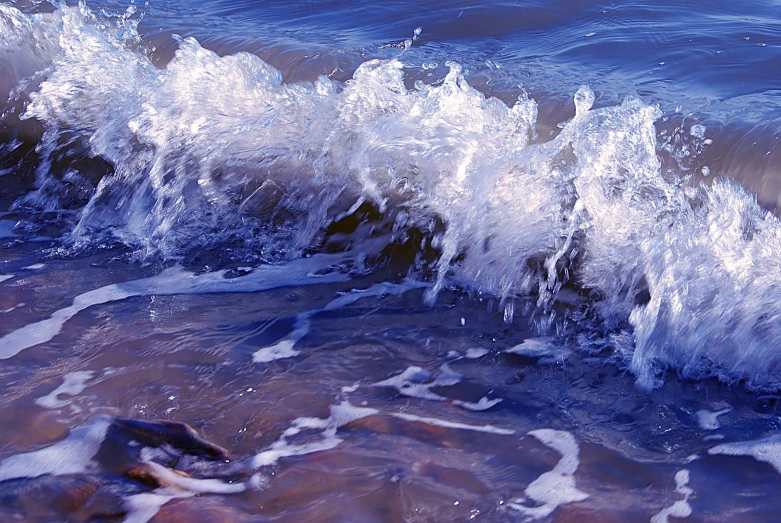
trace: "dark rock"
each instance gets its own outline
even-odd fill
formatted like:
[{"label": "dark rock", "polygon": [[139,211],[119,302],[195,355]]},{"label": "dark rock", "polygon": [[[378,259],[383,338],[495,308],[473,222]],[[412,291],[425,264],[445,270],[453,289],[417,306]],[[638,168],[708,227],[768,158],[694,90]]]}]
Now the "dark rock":
[{"label": "dark rock", "polygon": [[229,455],[227,450],[203,439],[194,429],[185,423],[169,421],[149,421],[124,418],[116,418],[109,430],[110,434],[113,430],[126,439],[135,441],[146,447],[159,447],[166,444],[186,454],[203,458],[215,460],[229,459]]},{"label": "dark rock", "polygon": [[[116,418],[109,427],[106,437],[95,458],[104,469],[123,475],[131,475],[143,462],[141,451],[145,448],[156,448],[162,451],[155,459],[164,465],[173,468],[186,456],[213,461],[230,459],[226,450],[205,440],[193,429],[184,423],[168,421],[150,421],[121,418]],[[137,474],[132,478],[154,486],[154,480],[142,474]]]}]

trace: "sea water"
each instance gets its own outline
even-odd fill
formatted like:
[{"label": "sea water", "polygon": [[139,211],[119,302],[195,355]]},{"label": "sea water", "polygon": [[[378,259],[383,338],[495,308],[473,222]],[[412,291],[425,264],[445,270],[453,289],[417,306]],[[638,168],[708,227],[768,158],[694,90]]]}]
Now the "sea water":
[{"label": "sea water", "polygon": [[[781,387],[781,223],[776,210],[781,197],[779,5],[773,2],[696,4],[577,2],[237,2],[224,0],[114,2],[0,2],[0,431],[0,519],[29,521],[676,521],[772,521],[780,508],[781,445],[777,390]],[[185,422],[227,454],[216,460],[198,455],[168,428],[158,436],[121,437],[124,420]]]}]

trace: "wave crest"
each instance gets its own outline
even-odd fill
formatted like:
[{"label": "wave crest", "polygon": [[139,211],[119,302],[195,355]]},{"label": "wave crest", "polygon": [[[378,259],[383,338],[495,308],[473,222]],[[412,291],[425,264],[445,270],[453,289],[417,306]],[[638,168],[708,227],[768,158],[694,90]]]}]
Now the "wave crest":
[{"label": "wave crest", "polygon": [[[37,148],[41,160],[37,168],[37,188],[15,204],[49,211],[68,206],[63,187],[81,179],[86,196],[67,240],[76,246],[105,241],[108,237],[135,248],[141,256],[179,257],[192,248],[219,247],[267,260],[291,259],[320,244],[329,228],[369,204],[378,212],[374,219],[355,218],[365,226],[349,239],[358,251],[374,237],[388,243],[420,242],[413,250],[434,249],[436,277],[427,298],[432,301],[445,283],[456,282],[501,296],[511,318],[513,295],[538,293],[540,310],[549,312],[563,286],[570,286],[583,296],[592,329],[608,334],[644,387],[657,386],[668,368],[695,378],[713,376],[759,388],[781,387],[781,319],[778,315],[781,239],[778,220],[758,207],[755,197],[725,180],[704,188],[661,169],[655,126],[660,110],[630,96],[619,106],[593,109],[594,94],[584,86],[574,95],[576,113],[555,138],[545,141],[536,136],[537,104],[523,94],[511,107],[472,88],[455,62],[441,82],[410,84],[401,59],[367,61],[344,84],[322,77],[313,82],[283,83],[280,72],[250,53],[218,56],[191,38],[180,39],[175,57],[163,68],[156,67],[144,51],[129,16],[100,21],[82,5],[37,15],[23,15],[12,7],[0,6],[2,68],[19,82],[15,97],[29,100],[21,118],[41,121],[45,129]],[[95,180],[73,163],[57,171],[63,155],[77,147],[109,163],[112,172]]]}]

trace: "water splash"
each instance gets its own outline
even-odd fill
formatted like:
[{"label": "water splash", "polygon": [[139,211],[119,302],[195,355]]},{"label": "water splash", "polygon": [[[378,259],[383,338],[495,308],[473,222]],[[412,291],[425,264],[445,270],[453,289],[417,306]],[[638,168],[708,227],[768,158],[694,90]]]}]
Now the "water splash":
[{"label": "water splash", "polygon": [[[141,43],[130,16],[101,19],[82,5],[30,16],[0,5],[2,69],[20,83],[13,96],[29,100],[21,117],[41,122],[46,130],[38,146],[37,188],[15,204],[50,211],[69,206],[64,187],[80,179],[87,195],[66,241],[74,248],[112,240],[133,247],[140,257],[179,258],[192,249],[217,248],[268,261],[291,260],[320,245],[328,228],[370,204],[381,216],[352,232],[352,244],[379,238],[386,243],[422,242],[412,249],[436,251],[435,276],[426,300],[433,301],[444,286],[454,282],[498,295],[504,303],[507,321],[512,321],[515,294],[537,294],[539,309],[548,315],[563,286],[571,286],[585,298],[591,322],[581,327],[597,330],[636,375],[641,388],[658,387],[668,369],[696,379],[711,376],[757,388],[781,387],[781,319],[778,315],[781,241],[778,219],[759,208],[753,195],[722,179],[702,188],[661,168],[655,125],[661,111],[631,96],[618,106],[594,109],[595,94],[584,86],[574,95],[576,114],[554,139],[544,143],[534,134],[538,105],[524,94],[511,107],[472,88],[455,62],[439,83],[410,85],[400,60],[367,60],[345,84],[322,77],[313,82],[283,83],[280,72],[250,53],[218,56],[191,38],[180,39],[177,53],[164,69],[156,67]],[[80,166],[57,167],[64,153],[77,147],[109,163],[112,172],[95,180]],[[704,131],[698,127],[689,139],[703,139]]]}]

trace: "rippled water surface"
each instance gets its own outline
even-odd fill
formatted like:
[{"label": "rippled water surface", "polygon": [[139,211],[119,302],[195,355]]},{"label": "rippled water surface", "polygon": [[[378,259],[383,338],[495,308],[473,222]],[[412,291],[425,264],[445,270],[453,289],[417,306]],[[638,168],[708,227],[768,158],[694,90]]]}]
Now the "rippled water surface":
[{"label": "rippled water surface", "polygon": [[781,5],[776,2],[641,3],[567,2],[151,1],[145,3],[0,1],[0,521],[600,521],[775,521],[779,507],[781,348],[780,132]]}]

